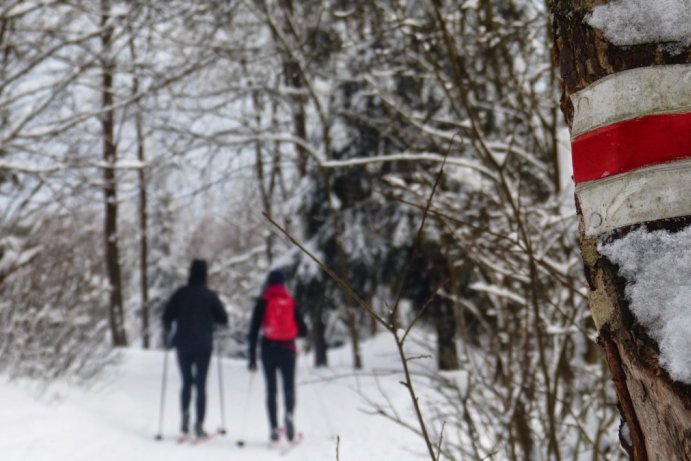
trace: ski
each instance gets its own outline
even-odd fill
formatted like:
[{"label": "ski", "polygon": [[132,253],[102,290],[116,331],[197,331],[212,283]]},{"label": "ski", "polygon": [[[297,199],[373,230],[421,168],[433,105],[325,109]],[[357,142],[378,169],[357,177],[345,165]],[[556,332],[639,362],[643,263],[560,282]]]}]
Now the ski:
[{"label": "ski", "polygon": [[197,437],[192,438],[191,443],[191,445],[198,445],[207,442],[212,439],[214,438],[214,434],[208,434],[208,435]]},{"label": "ski", "polygon": [[280,440],[276,440],[274,441],[272,440],[268,442],[268,448],[271,450],[278,450],[281,448],[281,444]]},{"label": "ski", "polygon": [[284,456],[291,452],[294,448],[301,444],[304,438],[303,432],[297,432],[294,437],[292,441],[287,439],[285,444],[281,444],[279,452],[280,456]]},{"label": "ski", "polygon": [[184,444],[193,445],[198,445],[208,441],[214,438],[215,434],[210,434],[203,436],[199,437],[188,434],[184,434],[177,436],[175,440],[176,444],[181,445],[186,445]]}]

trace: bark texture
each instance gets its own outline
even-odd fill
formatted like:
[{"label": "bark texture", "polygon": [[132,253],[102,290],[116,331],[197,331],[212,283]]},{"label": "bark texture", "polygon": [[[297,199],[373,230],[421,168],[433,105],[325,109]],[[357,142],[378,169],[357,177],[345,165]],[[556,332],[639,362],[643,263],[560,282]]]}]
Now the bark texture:
[{"label": "bark texture", "polygon": [[[599,332],[599,339],[611,371],[619,401],[620,412],[631,436],[620,438],[631,460],[691,460],[691,386],[672,381],[667,373],[660,367],[658,346],[631,314],[624,292],[626,281],[619,277],[616,267],[597,252],[597,240],[585,237],[580,209],[580,240],[586,276],[590,291],[589,305]],[[665,64],[681,64],[691,62],[691,46],[680,53],[658,43],[621,47],[609,43],[598,30],[591,27],[583,20],[593,7],[608,2],[601,0],[556,0],[552,3],[555,58],[559,64],[562,81],[561,108],[570,127],[574,113],[569,96],[606,76],[628,69]],[[691,218],[685,217],[646,224],[649,228],[675,230],[683,229],[691,223]],[[628,229],[621,229],[611,238],[620,238]]]},{"label": "bark texture", "polygon": [[312,339],[315,350],[315,361],[314,363],[316,367],[321,367],[328,366],[327,347],[325,336],[325,325],[322,316],[322,312],[320,308],[312,317],[313,328],[312,335],[313,335]]},{"label": "bark texture", "polygon": [[110,24],[110,0],[102,0],[101,7],[101,25],[103,29],[101,40],[103,53],[102,62],[102,98],[103,114],[101,115],[103,143],[103,157],[105,165],[103,169],[104,179],[103,189],[105,205],[104,228],[106,268],[110,285],[110,301],[109,320],[113,346],[127,346],[127,339],[124,324],[124,315],[122,289],[122,279],[119,258],[119,248],[117,227],[118,215],[117,189],[115,165],[117,151],[114,135],[115,116],[113,106],[113,92],[114,66],[111,56],[112,46],[112,28]]},{"label": "bark texture", "polygon": [[459,369],[459,365],[458,354],[456,348],[456,327],[457,323],[453,306],[443,302],[434,306],[434,321],[437,333],[437,359],[439,370],[455,370]]},{"label": "bark texture", "polygon": [[[292,102],[294,132],[297,139],[306,140],[307,138],[306,117],[304,96],[300,94],[305,86],[300,64],[293,55],[292,52],[286,52],[284,58],[284,77],[287,86],[293,88],[296,92],[291,96]],[[297,169],[300,177],[304,177],[307,173],[307,168],[308,154],[304,147],[300,145],[296,145],[297,155]],[[290,19],[295,14],[293,0],[283,0],[279,3],[286,14],[286,19],[285,32],[289,35],[295,32],[290,30],[292,26]]]},{"label": "bark texture", "polygon": [[[143,167],[138,170],[139,204],[140,246],[140,255],[139,259],[140,269],[140,281],[142,328],[142,342],[144,349],[149,349],[151,341],[150,326],[150,308],[148,283],[148,214],[147,181],[145,169]],[[146,160],[143,121],[141,106],[136,103],[135,125],[137,148],[137,157],[143,166]],[[130,52],[133,62],[137,62],[137,52],[132,31],[128,27]],[[139,93],[139,77],[135,69],[132,84],[132,94],[135,98]]]},{"label": "bark texture", "polygon": [[[139,213],[140,235],[140,285],[142,309],[142,339],[144,348],[149,350],[150,344],[150,307],[148,285],[148,269],[149,265],[148,258],[148,211],[147,184],[146,173],[143,167],[138,170],[139,194]],[[141,118],[141,112],[137,112],[136,118],[137,151],[139,161],[143,164],[146,160],[145,156],[143,130],[143,122]],[[138,82],[135,86],[135,91],[138,91]]]}]

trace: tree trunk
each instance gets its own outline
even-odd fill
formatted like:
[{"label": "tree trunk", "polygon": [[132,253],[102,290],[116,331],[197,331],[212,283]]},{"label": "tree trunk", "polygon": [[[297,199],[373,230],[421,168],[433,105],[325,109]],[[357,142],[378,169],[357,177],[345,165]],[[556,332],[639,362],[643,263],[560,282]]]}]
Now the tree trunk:
[{"label": "tree trunk", "polygon": [[[618,396],[620,412],[631,437],[619,437],[631,460],[691,460],[691,386],[673,381],[659,363],[659,347],[629,310],[625,293],[626,283],[617,272],[617,268],[598,252],[598,233],[593,230],[602,224],[602,218],[583,211],[585,198],[579,191],[578,173],[574,167],[576,183],[580,241],[586,276],[590,292],[589,305],[599,333],[599,341],[604,350]],[[621,78],[621,72],[674,64],[689,64],[691,60],[691,47],[678,43],[673,46],[662,43],[622,43],[621,39],[589,25],[589,12],[601,5],[613,6],[618,2],[598,0],[555,0],[552,4],[555,56],[560,66],[562,85],[561,108],[572,131],[575,167],[581,151],[576,151],[579,129],[576,115],[583,106],[603,105],[602,99],[578,99],[575,107],[571,97],[576,92],[587,89],[592,92],[592,85],[607,76]],[[649,228],[675,230],[686,228],[691,221],[691,217],[677,215],[661,221],[657,218],[634,221],[613,222],[610,228],[618,230],[609,238],[618,239],[624,236],[632,224],[646,222]],[[596,157],[603,163],[610,158],[599,150]],[[688,92],[691,67],[687,67],[686,88]],[[622,87],[613,86],[610,94],[625,91]],[[619,2],[618,8],[633,8],[630,4]],[[598,183],[599,177],[585,179],[591,184]],[[644,143],[646,139],[633,139],[633,143]],[[662,135],[676,136],[672,131]],[[687,146],[686,158],[691,156]],[[629,136],[636,138],[636,131]]]},{"label": "tree trunk", "polygon": [[318,367],[328,366],[327,347],[325,339],[325,327],[322,316],[321,308],[317,308],[317,309],[313,316],[313,325],[312,338],[315,351],[315,366]]},{"label": "tree trunk", "polygon": [[[136,103],[135,125],[137,149],[137,155],[138,159],[142,164],[138,171],[139,193],[139,214],[140,236],[140,289],[142,309],[141,313],[142,319],[142,343],[144,349],[150,349],[150,310],[148,286],[148,240],[147,185],[146,173],[143,165],[146,159],[145,152],[142,115],[140,105]],[[129,42],[132,62],[137,62],[133,31],[129,30]],[[139,79],[135,68],[133,77],[132,90],[133,96],[137,97],[139,90]]]},{"label": "tree trunk", "polygon": [[456,332],[456,321],[453,307],[445,302],[441,302],[434,305],[434,321],[437,333],[437,348],[438,346],[437,356],[438,366],[440,370],[455,370],[459,369],[459,363],[455,340]]},{"label": "tree trunk", "polygon": [[102,105],[104,111],[102,115],[103,155],[105,165],[103,166],[105,210],[104,227],[106,267],[110,286],[110,302],[109,319],[113,346],[127,346],[127,340],[124,323],[121,270],[120,271],[117,225],[118,208],[117,199],[117,189],[115,165],[117,152],[114,140],[113,78],[114,66],[111,55],[112,47],[112,26],[110,26],[110,0],[102,0],[101,5],[102,10],[101,23],[103,30],[101,37],[102,47]]},{"label": "tree trunk", "polygon": [[[305,97],[299,93],[305,86],[302,76],[299,63],[291,56],[290,52],[286,52],[284,56],[284,72],[286,85],[296,90],[291,97],[292,101],[293,122],[296,139],[307,140],[305,102]],[[304,177],[307,172],[307,166],[308,154],[304,147],[300,145],[296,145],[297,157],[296,163],[299,177]],[[293,0],[283,0],[279,3],[287,16],[285,28],[289,34],[290,28],[287,23],[290,21],[294,13],[294,9]]]},{"label": "tree trunk", "polygon": [[[369,322],[369,330],[370,336],[374,337],[378,331],[378,323],[376,318],[372,315],[368,315],[367,318]],[[373,286],[368,293],[366,300],[368,304],[378,310],[375,306],[373,302],[376,288],[373,283]]]},{"label": "tree trunk", "polygon": [[351,342],[351,347],[353,359],[353,367],[358,370],[363,368],[362,356],[360,352],[359,335],[359,323],[357,318],[358,308],[354,306],[349,305],[345,307],[346,313],[346,319]]},{"label": "tree trunk", "polygon": [[[150,308],[148,286],[148,240],[147,185],[145,169],[141,167],[138,172],[139,180],[139,213],[140,235],[140,282],[142,313],[142,338],[144,350],[150,348]],[[143,163],[145,160],[144,143],[142,129],[141,113],[137,113],[136,119],[137,145],[138,159]]]},{"label": "tree trunk", "polygon": [[[275,181],[275,176],[270,169],[270,181],[267,185],[263,155],[263,146],[261,141],[257,140],[255,143],[255,166],[257,177],[257,181],[261,199],[264,210],[269,216],[273,216],[272,203]],[[257,130],[261,130],[261,114],[263,110],[259,93],[256,90],[253,94],[253,104],[255,108],[255,118]],[[273,251],[274,233],[270,231],[266,237],[266,254],[269,265],[273,260]]]}]

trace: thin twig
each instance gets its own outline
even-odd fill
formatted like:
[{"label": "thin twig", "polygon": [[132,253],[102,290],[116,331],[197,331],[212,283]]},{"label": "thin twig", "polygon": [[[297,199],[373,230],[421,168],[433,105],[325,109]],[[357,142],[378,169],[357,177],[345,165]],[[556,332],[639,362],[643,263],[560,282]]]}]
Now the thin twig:
[{"label": "thin twig", "polygon": [[437,294],[449,281],[449,279],[446,279],[436,288],[434,292],[427,301],[418,312],[415,317],[406,329],[405,333],[401,339],[401,342],[405,342],[408,335],[414,326],[424,314],[429,306],[430,306],[432,301]]},{"label": "thin twig", "polygon": [[305,254],[311,259],[335,281],[346,293],[350,297],[374,318],[379,323],[389,331],[393,331],[392,326],[381,317],[377,313],[372,306],[360,297],[355,291],[321,260],[298,241],[284,228],[269,215],[265,212],[262,212],[263,216],[285,236]]},{"label": "thin twig", "polygon": [[409,259],[396,292],[396,296],[394,306],[391,314],[393,324],[395,321],[403,293],[403,288],[407,282],[411,268],[421,244],[422,238],[422,234],[436,191],[439,185],[444,172],[444,168],[451,148],[451,141],[449,147],[445,153],[441,166],[437,175],[427,202],[420,225],[418,229],[411,256]]}]

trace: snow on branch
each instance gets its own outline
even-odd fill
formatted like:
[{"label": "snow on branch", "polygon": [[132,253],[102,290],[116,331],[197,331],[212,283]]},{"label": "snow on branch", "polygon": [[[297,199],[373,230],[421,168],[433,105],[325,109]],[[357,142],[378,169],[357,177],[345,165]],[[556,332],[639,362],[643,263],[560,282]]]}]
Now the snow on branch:
[{"label": "snow on branch", "polygon": [[[0,160],[0,171],[8,171],[20,173],[39,175],[54,173],[78,166],[62,163],[55,163],[43,166],[32,163],[22,162],[9,162]],[[94,162],[88,162],[84,164],[80,164],[79,167],[111,168],[117,170],[137,170],[146,168],[149,164],[148,162],[143,162],[135,160],[124,160],[119,161],[114,164],[108,164],[102,161]]]},{"label": "snow on branch", "polygon": [[484,292],[490,295],[496,296],[500,298],[504,298],[514,302],[522,306],[526,306],[527,302],[525,298],[519,295],[515,292],[510,290],[480,282],[477,282],[470,285],[470,288],[476,291],[480,292]]},{"label": "snow on branch", "polygon": [[249,262],[266,252],[266,245],[258,245],[244,253],[233,257],[215,264],[214,268],[210,272],[210,274],[215,274],[222,273],[232,267]]},{"label": "snow on branch", "polygon": [[375,163],[380,163],[404,161],[428,161],[438,163],[446,162],[448,164],[468,168],[476,171],[494,180],[495,176],[492,172],[478,163],[464,159],[452,157],[446,157],[442,155],[434,153],[401,153],[396,154],[358,158],[354,158],[345,160],[332,160],[321,162],[320,166],[327,168],[343,168],[359,166]]}]

